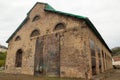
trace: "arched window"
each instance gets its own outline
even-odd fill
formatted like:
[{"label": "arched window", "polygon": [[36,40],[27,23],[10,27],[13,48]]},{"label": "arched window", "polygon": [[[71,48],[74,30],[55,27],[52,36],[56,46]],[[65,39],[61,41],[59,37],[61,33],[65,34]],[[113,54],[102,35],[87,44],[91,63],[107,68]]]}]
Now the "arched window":
[{"label": "arched window", "polygon": [[15,41],[17,41],[21,40],[20,36],[17,36],[15,39]]},{"label": "arched window", "polygon": [[15,67],[21,67],[22,65],[22,55],[23,51],[20,49],[16,52],[16,56]]},{"label": "arched window", "polygon": [[31,37],[32,37],[40,35],[39,30],[34,30],[31,34],[30,38]]},{"label": "arched window", "polygon": [[54,30],[58,30],[65,29],[65,24],[63,23],[59,23],[55,26]]},{"label": "arched window", "polygon": [[32,21],[36,21],[40,19],[40,16],[38,15],[36,15],[33,19]]}]

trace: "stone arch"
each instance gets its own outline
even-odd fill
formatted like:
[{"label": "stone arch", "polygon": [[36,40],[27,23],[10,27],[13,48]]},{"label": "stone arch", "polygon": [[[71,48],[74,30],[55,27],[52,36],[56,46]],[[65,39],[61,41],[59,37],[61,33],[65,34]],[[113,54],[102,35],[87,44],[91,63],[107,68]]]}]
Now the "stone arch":
[{"label": "stone arch", "polygon": [[56,26],[54,28],[54,30],[59,30],[67,28],[66,27],[64,23],[60,23],[56,24]]},{"label": "stone arch", "polygon": [[32,22],[36,21],[40,19],[40,15],[36,15],[33,19]]},{"label": "stone arch", "polygon": [[34,29],[36,30],[33,30],[30,36],[30,37],[39,36],[40,35],[40,31],[38,29]]},{"label": "stone arch", "polygon": [[21,40],[21,37],[19,36],[18,35],[15,39],[15,41],[17,41]]}]

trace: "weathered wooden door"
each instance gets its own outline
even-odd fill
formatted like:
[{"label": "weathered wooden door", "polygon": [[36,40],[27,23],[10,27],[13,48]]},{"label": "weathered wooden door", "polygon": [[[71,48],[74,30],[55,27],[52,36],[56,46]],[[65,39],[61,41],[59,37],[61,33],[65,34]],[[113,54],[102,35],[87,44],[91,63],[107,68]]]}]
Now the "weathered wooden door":
[{"label": "weathered wooden door", "polygon": [[60,41],[59,34],[51,34],[43,37],[39,37],[36,41],[36,45],[35,60],[35,69],[34,71],[35,75],[45,75],[55,77],[55,76],[59,76],[60,66],[60,53],[59,55],[60,51],[60,47],[59,45]]},{"label": "weathered wooden door", "polygon": [[34,68],[34,74],[37,75],[43,75],[44,71],[45,72],[44,68],[43,55],[44,41],[44,37],[40,37],[36,39],[36,43],[35,54],[35,58],[34,65],[35,63]]},{"label": "weathered wooden door", "polygon": [[59,39],[59,34],[51,34],[47,36],[46,37],[45,42],[45,46],[44,53],[45,57],[44,60],[45,58],[46,70],[46,75],[49,76],[53,76],[51,77],[58,76],[59,76],[60,66],[60,53],[59,55],[60,51],[60,45],[59,47],[60,39],[59,41],[60,37]]}]

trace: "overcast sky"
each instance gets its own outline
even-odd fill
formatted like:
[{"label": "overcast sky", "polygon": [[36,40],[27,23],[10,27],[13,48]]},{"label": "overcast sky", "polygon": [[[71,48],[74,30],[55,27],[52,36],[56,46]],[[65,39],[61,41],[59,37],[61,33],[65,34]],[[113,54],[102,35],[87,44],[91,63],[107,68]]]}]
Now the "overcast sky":
[{"label": "overcast sky", "polygon": [[75,14],[84,16],[89,17],[89,18],[95,26],[99,32],[102,36],[103,38],[110,48],[117,47],[115,46],[120,46],[120,0],[0,0],[0,43],[3,45],[7,46],[6,40],[8,39],[20,24],[26,16],[27,12],[33,7],[36,2],[44,2],[49,4],[57,10],[61,11]]}]

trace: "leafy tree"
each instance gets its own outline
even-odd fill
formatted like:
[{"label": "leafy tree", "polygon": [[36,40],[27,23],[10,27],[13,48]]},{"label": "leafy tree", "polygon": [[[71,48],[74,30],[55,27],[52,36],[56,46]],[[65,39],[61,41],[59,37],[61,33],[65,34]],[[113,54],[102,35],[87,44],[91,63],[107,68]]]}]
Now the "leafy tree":
[{"label": "leafy tree", "polygon": [[5,65],[5,60],[0,60],[0,67]]},{"label": "leafy tree", "polygon": [[5,65],[5,61],[7,53],[8,52],[0,52],[0,67]]}]

